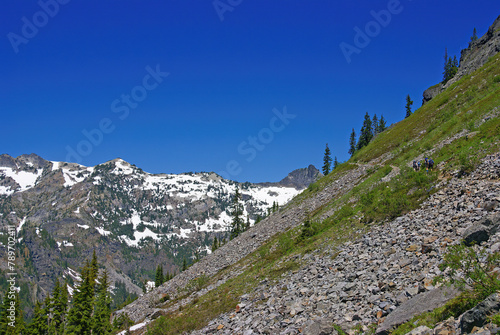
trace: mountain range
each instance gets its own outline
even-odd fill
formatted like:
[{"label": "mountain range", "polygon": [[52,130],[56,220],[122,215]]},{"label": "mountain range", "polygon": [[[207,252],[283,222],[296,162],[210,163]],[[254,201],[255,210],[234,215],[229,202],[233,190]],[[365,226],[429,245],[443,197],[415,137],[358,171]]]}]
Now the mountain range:
[{"label": "mountain range", "polygon": [[[4,229],[9,225],[16,225],[21,256],[17,261],[23,279],[20,285],[27,300],[40,299],[52,290],[55,278],[65,277],[73,282],[83,262],[95,249],[101,263],[105,265],[113,281],[123,283],[129,293],[141,294],[144,281],[154,280],[154,271],[159,263],[170,273],[178,272],[184,260],[189,264],[196,258],[210,253],[212,242],[216,235],[220,241],[226,238],[232,221],[229,208],[236,188],[241,189],[244,219],[252,224],[269,214],[273,206],[282,206],[306,187],[322,175],[314,166],[293,171],[280,182],[256,184],[230,181],[210,172],[175,174],[151,174],[119,158],[93,167],[88,167],[73,163],[48,161],[34,154],[20,156],[15,158],[3,153],[0,157],[0,224]],[[6,252],[6,233],[0,241],[2,253]],[[27,282],[37,284],[28,288]],[[1,271],[7,271],[6,266],[2,266]]]}]

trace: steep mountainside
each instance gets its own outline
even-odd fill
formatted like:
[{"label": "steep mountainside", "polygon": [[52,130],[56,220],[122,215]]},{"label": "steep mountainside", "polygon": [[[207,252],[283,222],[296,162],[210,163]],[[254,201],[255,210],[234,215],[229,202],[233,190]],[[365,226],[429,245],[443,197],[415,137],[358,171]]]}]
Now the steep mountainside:
[{"label": "steep mountainside", "polygon": [[[95,248],[100,262],[105,264],[113,279],[124,283],[128,291],[138,294],[142,293],[141,287],[144,281],[154,279],[155,266],[162,264],[165,272],[179,272],[179,267],[185,258],[190,264],[197,253],[200,257],[209,253],[214,236],[225,238],[231,222],[229,207],[236,187],[241,188],[244,219],[254,224],[259,217],[265,217],[274,203],[284,205],[302,189],[315,180],[319,172],[313,167],[309,167],[307,175],[300,170],[290,176],[300,175],[299,182],[292,184],[269,183],[262,185],[247,183],[241,184],[224,179],[214,173],[149,174],[119,158],[93,167],[86,167],[78,164],[47,161],[36,155],[24,155],[14,158],[4,154],[0,156],[0,225],[4,230],[0,244],[0,253],[6,254],[6,225],[17,226],[19,255],[17,263],[25,281],[21,282],[23,299],[27,299],[28,291],[34,297],[43,298],[48,290],[52,290],[55,279],[80,268],[83,260],[89,257]],[[5,272],[7,264],[1,261],[0,269]],[[28,290],[27,281],[38,284]]]},{"label": "steep mountainside", "polygon": [[[137,324],[129,329],[134,334],[177,334],[186,332],[196,334],[335,334],[339,328],[350,333],[385,333],[414,316],[439,306],[456,295],[453,290],[445,294],[433,284],[433,279],[443,272],[438,268],[450,246],[459,243],[462,237],[482,244],[489,253],[500,250],[500,94],[500,56],[498,52],[474,72],[459,79],[413,114],[377,136],[369,145],[356,152],[351,159],[306,189],[283,208],[174,278],[115,313],[115,317],[126,314]],[[421,160],[431,156],[435,163],[434,169],[415,171],[411,168],[413,160]],[[458,320],[449,319],[450,326],[456,334]],[[418,327],[417,321],[408,327]]]}]

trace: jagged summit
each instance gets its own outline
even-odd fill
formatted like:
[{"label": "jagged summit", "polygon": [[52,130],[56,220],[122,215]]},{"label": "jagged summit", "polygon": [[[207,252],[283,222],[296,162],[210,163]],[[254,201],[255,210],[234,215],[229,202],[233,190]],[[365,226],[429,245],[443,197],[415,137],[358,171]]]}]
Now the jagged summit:
[{"label": "jagged summit", "polygon": [[287,187],[292,187],[301,190],[308,187],[312,183],[316,181],[324,175],[313,165],[309,165],[307,168],[303,168],[297,169],[291,172],[284,178],[280,181],[276,183],[261,183],[258,185],[269,186],[274,185],[278,186]]}]

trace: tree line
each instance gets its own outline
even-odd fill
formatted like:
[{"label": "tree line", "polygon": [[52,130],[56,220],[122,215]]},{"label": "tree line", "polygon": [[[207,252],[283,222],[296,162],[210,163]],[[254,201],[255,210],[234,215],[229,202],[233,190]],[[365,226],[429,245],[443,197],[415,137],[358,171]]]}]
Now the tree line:
[{"label": "tree line", "polygon": [[94,251],[91,262],[87,260],[81,271],[81,282],[74,288],[72,298],[68,291],[68,286],[66,282],[60,283],[59,279],[56,280],[52,294],[47,296],[43,302],[37,301],[35,305],[34,316],[29,324],[25,324],[23,319],[18,296],[13,300],[16,305],[15,327],[10,326],[8,317],[9,313],[8,308],[11,304],[12,299],[6,295],[3,302],[0,314],[0,334],[56,335],[64,335],[111,334],[112,326],[110,322],[111,312],[111,298],[108,290],[109,286],[108,276],[106,270],[99,276],[99,265]]}]

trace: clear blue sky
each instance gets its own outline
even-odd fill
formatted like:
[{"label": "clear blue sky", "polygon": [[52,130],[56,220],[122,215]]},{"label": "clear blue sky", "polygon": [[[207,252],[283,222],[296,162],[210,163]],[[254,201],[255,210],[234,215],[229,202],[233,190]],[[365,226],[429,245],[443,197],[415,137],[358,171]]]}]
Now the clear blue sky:
[{"label": "clear blue sky", "polygon": [[[457,56],[467,45],[474,26],[481,37],[500,13],[499,0],[400,0],[315,0],[309,1],[219,0],[217,12],[213,0],[103,1],[60,0],[12,1],[2,3],[0,55],[0,105],[2,124],[0,152],[14,156],[33,152],[49,160],[73,160],[89,166],[120,157],[150,172],[178,173],[192,171],[228,172],[230,178],[240,181],[278,181],[294,169],[314,164],[320,169],[326,142],[340,161],[348,159],[348,138],[352,128],[359,132],[365,112],[384,116],[389,124],[403,119],[406,94],[415,101],[414,108],[420,107],[423,90],[441,80],[444,49]],[[368,23],[370,42],[359,40],[357,53],[351,53],[349,64],[340,47],[342,42],[355,46],[355,26],[365,32]],[[372,10],[378,13],[389,8],[390,18],[381,14],[382,25],[373,23]],[[284,122],[276,116],[276,109],[283,116],[284,105],[289,116]]]}]

